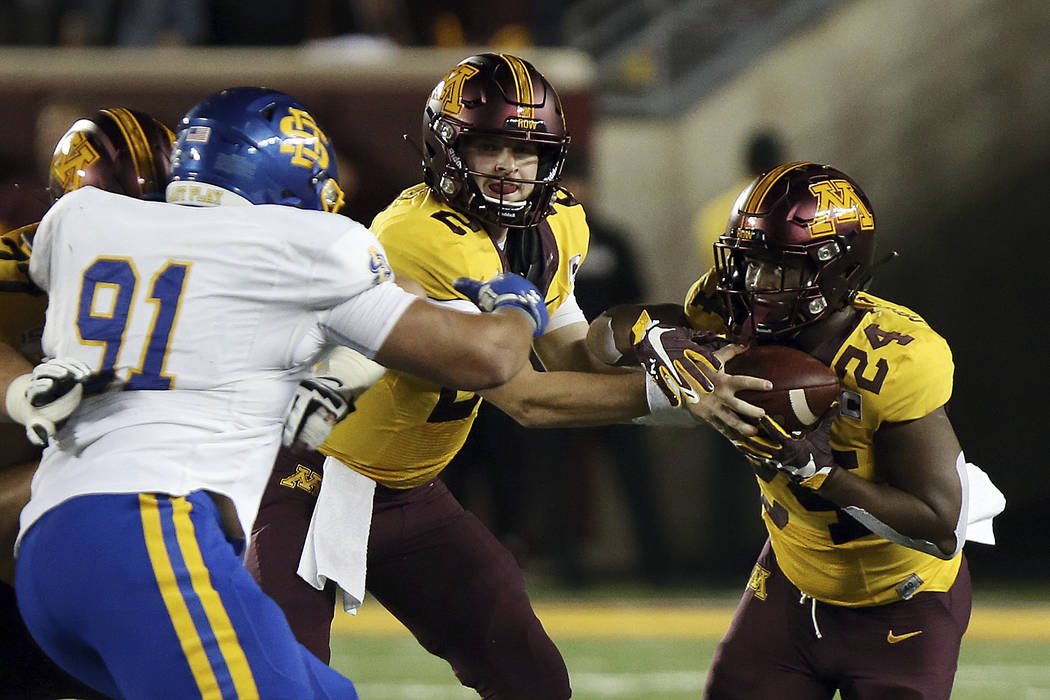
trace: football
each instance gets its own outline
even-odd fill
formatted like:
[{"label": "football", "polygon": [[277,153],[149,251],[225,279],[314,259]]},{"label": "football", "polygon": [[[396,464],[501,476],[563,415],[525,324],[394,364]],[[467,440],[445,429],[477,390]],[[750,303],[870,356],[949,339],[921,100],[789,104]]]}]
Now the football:
[{"label": "football", "polygon": [[837,398],[839,394],[839,384],[836,376],[831,369],[812,356],[799,350],[783,346],[769,345],[753,347],[732,359],[726,364],[725,371],[730,374],[760,377],[773,382],[773,389],[768,391],[741,391],[736,394],[738,398],[764,409],[768,415],[790,432],[802,431],[815,424]]}]

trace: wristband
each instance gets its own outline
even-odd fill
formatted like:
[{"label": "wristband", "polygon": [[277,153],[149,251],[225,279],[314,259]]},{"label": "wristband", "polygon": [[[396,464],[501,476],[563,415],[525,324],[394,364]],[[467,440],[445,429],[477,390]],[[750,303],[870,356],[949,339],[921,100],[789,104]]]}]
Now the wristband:
[{"label": "wristband", "polygon": [[604,316],[604,325],[598,325],[596,334],[600,333],[599,342],[598,347],[594,349],[599,360],[608,365],[616,365],[623,357],[622,353],[617,349],[612,328],[613,319],[608,316]]},{"label": "wristband", "polygon": [[677,407],[672,405],[664,392],[650,375],[645,373],[645,387],[647,403],[650,410],[649,415],[633,418],[633,423],[645,425],[681,426],[696,426],[697,420],[684,408],[684,403]]}]

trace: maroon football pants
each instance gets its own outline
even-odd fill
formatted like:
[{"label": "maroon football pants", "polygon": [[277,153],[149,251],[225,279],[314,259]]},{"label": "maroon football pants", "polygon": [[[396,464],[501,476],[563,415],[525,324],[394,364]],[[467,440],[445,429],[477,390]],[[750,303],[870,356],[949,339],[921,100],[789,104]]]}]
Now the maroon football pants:
[{"label": "maroon football pants", "polygon": [[703,697],[712,700],[753,700],[761,697],[782,700],[829,700],[838,689],[843,700],[947,700],[951,694],[962,636],[968,624],[971,607],[970,577],[964,557],[958,577],[948,592],[919,592],[913,598],[881,606],[855,608],[829,605],[806,598],[782,575],[768,540],[728,631],[715,652]]},{"label": "maroon football pants", "polygon": [[[476,689],[481,697],[508,700],[560,700],[571,696],[565,662],[531,608],[520,568],[512,555],[471,512],[465,511],[440,480],[434,480],[413,489],[397,490],[376,486],[367,559],[367,591],[409,629],[426,650],[448,661],[462,685]],[[331,584],[322,592],[313,588],[295,574],[319,485],[309,474],[322,475],[323,455],[283,449],[279,454],[255,524],[247,564],[265,592],[281,605],[298,640],[327,663],[330,659],[330,631],[336,593]]]}]

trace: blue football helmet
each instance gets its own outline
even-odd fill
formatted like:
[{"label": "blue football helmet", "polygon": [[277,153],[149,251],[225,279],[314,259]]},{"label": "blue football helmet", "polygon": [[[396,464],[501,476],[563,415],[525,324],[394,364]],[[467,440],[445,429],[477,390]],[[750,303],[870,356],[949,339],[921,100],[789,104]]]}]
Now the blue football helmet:
[{"label": "blue football helmet", "polygon": [[337,213],[346,201],[339,184],[335,150],[311,114],[303,105],[282,92],[258,87],[227,88],[206,98],[193,107],[181,120],[176,130],[176,140],[172,155],[172,182],[187,181],[206,183],[234,192],[254,204],[277,204]]}]

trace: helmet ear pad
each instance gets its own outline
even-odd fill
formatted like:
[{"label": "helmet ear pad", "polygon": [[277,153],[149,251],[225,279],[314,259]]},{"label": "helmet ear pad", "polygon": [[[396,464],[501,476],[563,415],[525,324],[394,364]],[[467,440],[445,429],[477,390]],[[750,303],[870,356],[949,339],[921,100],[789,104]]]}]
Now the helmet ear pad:
[{"label": "helmet ear pad", "polygon": [[204,183],[235,193],[252,204],[277,204],[306,209],[335,212],[342,207],[345,197],[338,183],[337,155],[332,144],[307,108],[286,94],[265,88],[246,87],[227,89],[206,98],[192,108],[180,121],[172,161],[172,183],[188,181]]},{"label": "helmet ear pad", "polygon": [[[795,333],[801,328],[847,306],[870,281],[874,264],[875,222],[870,203],[860,187],[849,176],[830,166],[806,162],[783,164],[758,177],[742,191],[729,218],[725,233],[714,246],[719,278],[717,288],[728,310],[730,327],[746,325],[760,337]],[[775,261],[794,261],[802,266],[801,283],[775,290],[757,291],[746,289],[746,261],[757,258]]]}]

